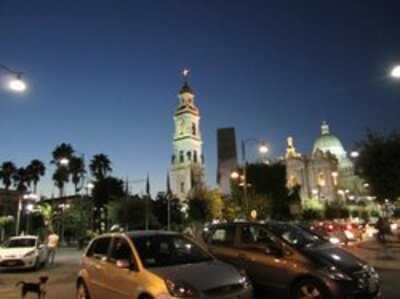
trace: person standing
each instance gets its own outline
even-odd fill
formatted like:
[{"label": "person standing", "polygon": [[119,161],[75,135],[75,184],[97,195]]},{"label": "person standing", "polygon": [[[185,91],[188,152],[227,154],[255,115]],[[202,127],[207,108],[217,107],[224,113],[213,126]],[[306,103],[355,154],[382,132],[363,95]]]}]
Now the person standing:
[{"label": "person standing", "polygon": [[51,231],[48,237],[47,243],[48,253],[47,263],[51,266],[54,262],[56,253],[59,243],[59,236],[53,231]]}]

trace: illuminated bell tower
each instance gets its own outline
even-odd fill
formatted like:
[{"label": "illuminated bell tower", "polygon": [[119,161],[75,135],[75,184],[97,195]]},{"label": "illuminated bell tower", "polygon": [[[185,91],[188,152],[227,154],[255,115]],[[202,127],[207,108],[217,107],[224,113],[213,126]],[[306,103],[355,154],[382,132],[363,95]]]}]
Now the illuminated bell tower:
[{"label": "illuminated bell tower", "polygon": [[179,104],[174,116],[175,129],[173,141],[173,153],[171,161],[171,169],[170,173],[171,183],[171,187],[173,194],[183,201],[187,199],[190,192],[195,186],[203,181],[203,173],[204,157],[202,151],[202,138],[199,124],[200,120],[200,115],[199,110],[194,101],[195,95],[188,83],[189,70],[185,70],[182,72],[184,79],[183,85],[178,96],[179,100]]}]

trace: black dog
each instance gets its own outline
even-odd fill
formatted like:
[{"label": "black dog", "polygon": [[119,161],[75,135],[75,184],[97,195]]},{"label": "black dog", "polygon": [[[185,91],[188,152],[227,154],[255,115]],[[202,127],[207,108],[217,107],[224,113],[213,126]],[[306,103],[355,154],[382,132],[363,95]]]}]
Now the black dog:
[{"label": "black dog", "polygon": [[44,299],[46,296],[46,284],[48,280],[48,276],[41,276],[38,283],[29,283],[22,281],[18,282],[16,285],[17,288],[20,285],[22,285],[21,294],[22,298],[25,298],[26,294],[29,293],[35,293],[37,294],[39,299]]}]

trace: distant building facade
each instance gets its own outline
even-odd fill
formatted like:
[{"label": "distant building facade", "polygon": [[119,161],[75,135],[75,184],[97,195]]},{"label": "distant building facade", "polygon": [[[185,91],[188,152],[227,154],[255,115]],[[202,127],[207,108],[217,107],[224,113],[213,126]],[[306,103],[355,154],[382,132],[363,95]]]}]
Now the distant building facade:
[{"label": "distant building facade", "polygon": [[201,184],[204,180],[204,158],[202,150],[202,146],[203,142],[200,127],[200,112],[195,103],[195,96],[194,92],[189,85],[187,81],[187,76],[178,96],[179,100],[179,104],[174,115],[175,130],[173,140],[173,152],[171,160],[170,176],[171,188],[173,194],[183,201],[187,199],[192,190],[197,184]]},{"label": "distant building facade", "polygon": [[218,153],[217,178],[217,182],[221,191],[222,195],[230,195],[230,176],[232,172],[237,169],[238,165],[236,144],[235,129],[232,127],[228,128],[222,128],[217,130],[217,149]]},{"label": "distant building facade", "polygon": [[339,138],[332,134],[327,123],[323,122],[321,126],[321,134],[315,141],[311,155],[303,155],[297,152],[292,138],[289,136],[285,158],[287,170],[287,183],[290,188],[296,185],[301,186],[300,193],[302,199],[318,198],[322,201],[331,201],[338,198],[340,192],[351,194],[357,193],[360,185],[360,179],[354,173],[354,169],[353,162],[349,159]]}]

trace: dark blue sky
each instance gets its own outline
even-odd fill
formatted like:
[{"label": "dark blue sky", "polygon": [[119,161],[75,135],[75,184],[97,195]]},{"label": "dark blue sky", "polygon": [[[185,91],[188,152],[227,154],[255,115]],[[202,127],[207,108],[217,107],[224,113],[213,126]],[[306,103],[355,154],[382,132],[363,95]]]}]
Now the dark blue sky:
[{"label": "dark blue sky", "polygon": [[[308,153],[319,131],[320,122],[325,119],[348,148],[365,133],[367,127],[381,132],[399,128],[400,84],[386,77],[390,66],[400,61],[400,5],[394,1],[193,1],[142,0],[76,1],[46,0],[38,1],[0,0],[0,62],[25,72],[30,85],[29,93],[17,97],[4,90],[0,90],[0,161],[11,160],[22,166],[35,157],[49,162],[51,151],[57,143],[68,142],[88,157],[102,151],[111,157],[116,176],[129,176],[130,180],[151,174],[153,192],[164,188],[166,174],[170,159],[173,128],[172,116],[178,102],[176,95],[181,85],[180,68],[189,67],[192,71],[191,84],[197,93],[197,101],[202,113],[202,126],[209,184],[214,184],[216,168],[216,128],[235,125],[238,137],[262,137],[267,139],[274,156],[283,154],[286,136],[292,135],[299,150]],[[52,186],[47,179],[41,191],[52,192]],[[136,191],[144,188],[136,185]]]}]

